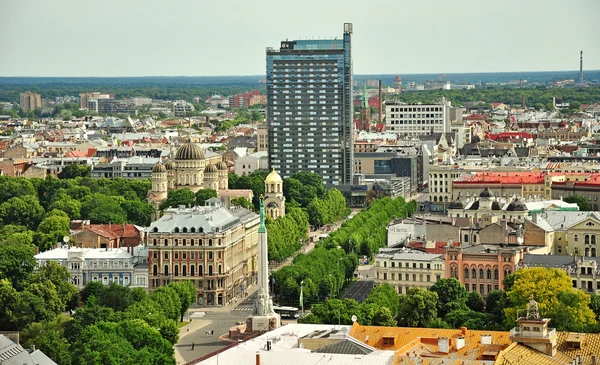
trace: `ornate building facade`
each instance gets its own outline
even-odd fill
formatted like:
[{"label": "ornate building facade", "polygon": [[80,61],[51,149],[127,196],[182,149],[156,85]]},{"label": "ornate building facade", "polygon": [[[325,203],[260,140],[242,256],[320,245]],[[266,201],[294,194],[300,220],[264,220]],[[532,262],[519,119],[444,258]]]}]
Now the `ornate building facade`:
[{"label": "ornate building facade", "polygon": [[220,190],[228,190],[228,167],[221,159],[220,155],[213,153],[208,153],[195,143],[190,142],[183,145],[178,148],[174,157],[165,163],[160,162],[152,167],[152,189],[149,193],[148,202],[157,208],[166,200],[169,191],[184,188],[188,188],[194,192],[203,189],[212,189],[218,192]]},{"label": "ornate building facade", "polygon": [[207,201],[207,206],[188,208],[168,208],[160,219],[152,223],[148,229],[148,267],[150,290],[180,280],[191,280],[196,288],[196,301],[198,305],[223,305],[238,295],[243,294],[248,287],[256,282],[259,216],[244,208],[239,207],[225,208],[219,199],[214,198]]},{"label": "ornate building facade", "polygon": [[285,215],[285,198],[283,194],[283,181],[280,175],[273,169],[271,173],[266,177],[265,182],[265,199],[264,203],[266,207],[266,212],[271,218],[275,219]]}]

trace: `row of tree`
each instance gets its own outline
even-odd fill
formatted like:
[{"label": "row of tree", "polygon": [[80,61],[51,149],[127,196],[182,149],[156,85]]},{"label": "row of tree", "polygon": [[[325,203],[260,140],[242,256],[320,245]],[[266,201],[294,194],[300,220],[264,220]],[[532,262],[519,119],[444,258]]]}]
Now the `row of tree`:
[{"label": "row of tree", "polygon": [[[309,254],[300,254],[294,258],[293,264],[283,268],[273,273],[275,292],[283,302],[297,303],[302,285],[305,303],[318,302],[327,297],[337,296],[346,281],[353,278],[353,274],[358,264],[358,259],[354,243],[348,243],[349,239],[353,234],[368,237],[366,230],[377,231],[384,230],[390,220],[395,217],[405,217],[417,207],[413,202],[406,204],[403,198],[392,199],[387,197],[376,201],[368,208],[358,213],[354,218],[343,223],[341,227],[316,246]],[[385,232],[382,237],[373,237],[373,245],[378,248],[386,245]]]},{"label": "row of tree", "polygon": [[[563,270],[542,268],[526,268],[518,271],[507,278],[505,284],[507,291],[497,290],[490,292],[485,300],[477,291],[469,291],[455,278],[438,280],[429,290],[419,287],[411,287],[406,294],[399,295],[389,284],[385,283],[374,289],[364,302],[360,304],[353,300],[348,299],[331,301],[313,307],[312,314],[300,320],[307,323],[351,324],[351,315],[356,315],[360,324],[412,327],[451,328],[465,327],[476,330],[508,330],[516,325],[516,319],[525,315],[527,306],[532,295],[538,304],[540,317],[552,319],[551,325],[561,331],[596,332],[600,331],[600,297],[594,294],[590,295],[572,287],[570,278]],[[373,312],[369,306],[375,301],[379,308],[386,308],[385,317],[381,312],[376,321],[369,315]],[[376,295],[378,299],[373,301],[371,295]]]}]

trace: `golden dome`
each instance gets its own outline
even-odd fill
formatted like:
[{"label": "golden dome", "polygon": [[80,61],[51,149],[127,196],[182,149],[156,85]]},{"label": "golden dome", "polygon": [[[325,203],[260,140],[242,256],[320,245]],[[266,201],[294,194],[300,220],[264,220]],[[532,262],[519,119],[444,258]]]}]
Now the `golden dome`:
[{"label": "golden dome", "polygon": [[217,173],[218,171],[217,167],[213,164],[208,164],[210,165],[207,165],[204,171],[206,173]]},{"label": "golden dome", "polygon": [[273,169],[271,173],[266,177],[265,182],[266,183],[279,183],[283,181],[280,175]]},{"label": "golden dome", "polygon": [[198,160],[205,159],[205,154],[203,149],[195,143],[190,142],[183,145],[178,148],[176,154],[176,160]]},{"label": "golden dome", "polygon": [[167,171],[165,167],[166,166],[161,163],[160,162],[156,164],[155,164],[152,169],[152,173],[162,173]]}]

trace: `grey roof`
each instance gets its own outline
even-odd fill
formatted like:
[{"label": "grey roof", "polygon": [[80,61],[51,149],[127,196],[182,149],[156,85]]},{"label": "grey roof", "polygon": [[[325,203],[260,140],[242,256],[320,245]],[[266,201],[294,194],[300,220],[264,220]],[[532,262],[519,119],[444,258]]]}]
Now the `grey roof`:
[{"label": "grey roof", "polygon": [[236,226],[258,218],[258,215],[244,208],[238,207],[230,209],[220,206],[207,206],[201,207],[197,206],[192,208],[170,208],[164,211],[165,215],[151,224],[147,231],[152,233],[156,232],[161,233],[168,233],[175,232],[176,229],[182,231],[185,227],[188,232],[193,228],[197,232],[211,233],[224,231]]},{"label": "grey roof", "polygon": [[542,214],[543,218],[547,221],[550,226],[555,229],[567,228],[591,216],[595,217],[595,219],[600,220],[600,212],[576,211],[547,211]]},{"label": "grey roof", "polygon": [[5,365],[36,365],[36,362],[34,362],[26,351],[19,345],[15,343],[5,336],[0,334],[0,364]]},{"label": "grey roof", "polygon": [[548,267],[563,268],[576,265],[572,256],[556,255],[546,255],[524,254],[522,259],[520,262],[520,267]]},{"label": "grey roof", "polygon": [[58,365],[54,361],[49,358],[49,357],[39,350],[36,350],[30,354],[31,357],[37,364],[42,365]]},{"label": "grey roof", "polygon": [[320,353],[339,354],[365,355],[373,352],[374,351],[361,343],[355,342],[348,339],[344,339],[339,341],[332,344],[327,345],[318,349],[312,352]]}]

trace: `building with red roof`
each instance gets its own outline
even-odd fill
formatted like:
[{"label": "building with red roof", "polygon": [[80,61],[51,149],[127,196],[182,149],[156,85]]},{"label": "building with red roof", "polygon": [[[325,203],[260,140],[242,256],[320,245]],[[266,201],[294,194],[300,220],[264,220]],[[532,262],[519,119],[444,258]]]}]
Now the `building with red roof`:
[{"label": "building with red roof", "polygon": [[546,197],[545,188],[544,172],[489,172],[488,171],[462,175],[452,182],[452,188],[454,196],[459,199],[473,197],[477,196],[483,189],[487,187],[494,192],[497,197],[509,197],[513,196],[529,198],[549,199],[551,197]]}]

